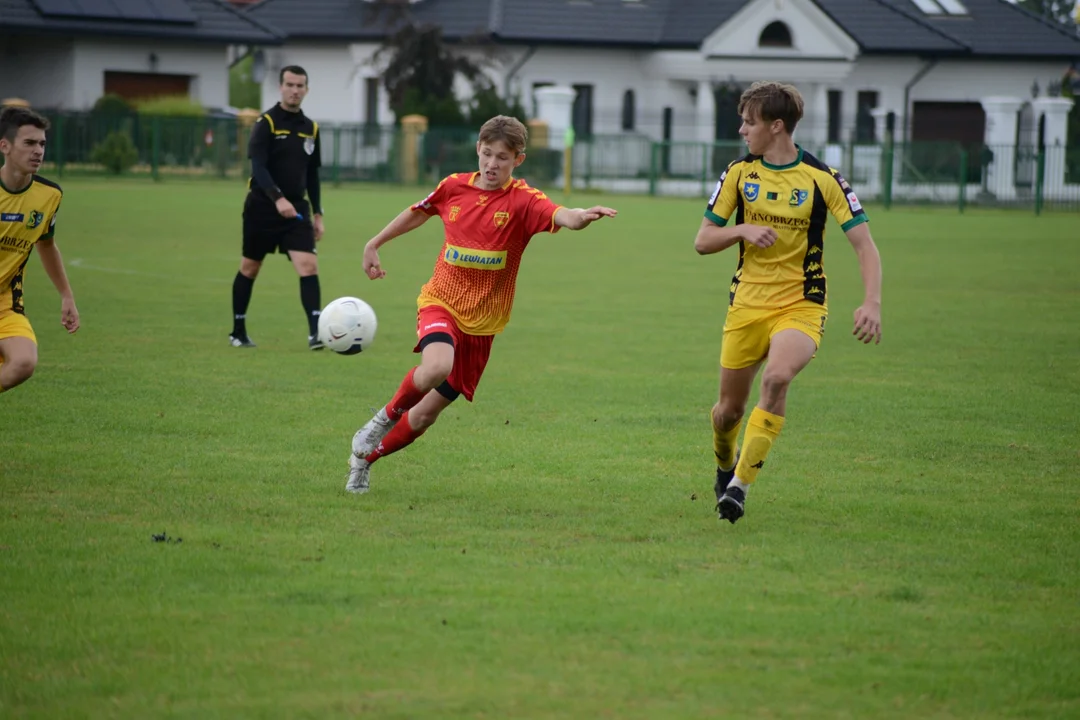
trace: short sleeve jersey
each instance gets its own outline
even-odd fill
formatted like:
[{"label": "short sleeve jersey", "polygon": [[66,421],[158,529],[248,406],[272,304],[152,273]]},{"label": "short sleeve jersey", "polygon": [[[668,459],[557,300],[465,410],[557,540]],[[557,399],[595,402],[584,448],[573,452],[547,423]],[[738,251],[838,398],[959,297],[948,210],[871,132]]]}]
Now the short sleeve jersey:
[{"label": "short sleeve jersey", "polygon": [[33,176],[31,182],[25,189],[13,192],[0,184],[0,318],[12,313],[23,314],[23,279],[26,265],[36,241],[54,237],[56,219],[62,196],[61,186],[41,177]]},{"label": "short sleeve jersey", "polygon": [[500,189],[487,190],[477,186],[480,173],[454,174],[446,177],[428,197],[412,206],[413,211],[439,216],[444,224],[445,238],[431,278],[420,290],[418,308],[435,305],[447,308],[465,333],[475,335],[492,335],[501,332],[509,321],[515,294],[516,280],[522,255],[533,235],[544,232],[556,232],[555,215],[560,208],[543,193],[523,181],[512,178]]},{"label": "short sleeve jersey", "polygon": [[772,166],[759,156],[749,155],[732,162],[721,176],[705,210],[705,217],[717,225],[750,224],[772,227],[779,237],[773,246],[762,248],[740,241],[738,266],[730,286],[729,300],[730,306],[760,309],[778,309],[804,299],[827,307],[823,251],[828,214],[832,214],[844,231],[868,221],[857,195],[840,173],[800,148],[795,162],[784,166]]}]

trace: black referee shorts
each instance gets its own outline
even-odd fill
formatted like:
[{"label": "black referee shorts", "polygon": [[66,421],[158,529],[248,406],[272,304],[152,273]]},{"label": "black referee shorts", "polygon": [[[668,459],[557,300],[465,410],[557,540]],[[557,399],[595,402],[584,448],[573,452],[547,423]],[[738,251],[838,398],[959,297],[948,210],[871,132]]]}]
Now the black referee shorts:
[{"label": "black referee shorts", "polygon": [[250,192],[245,202],[243,213],[243,242],[242,257],[261,262],[268,255],[276,252],[286,254],[290,251],[317,253],[309,204],[305,201],[296,202],[294,206],[304,219],[287,219],[278,214],[275,205],[266,198],[257,198]]}]

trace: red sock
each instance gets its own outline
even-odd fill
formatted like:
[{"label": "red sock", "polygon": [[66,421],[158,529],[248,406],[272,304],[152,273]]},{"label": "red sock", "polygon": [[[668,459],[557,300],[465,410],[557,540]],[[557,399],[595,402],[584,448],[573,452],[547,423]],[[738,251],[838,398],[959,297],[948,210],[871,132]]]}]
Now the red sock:
[{"label": "red sock", "polygon": [[426,432],[426,428],[417,431],[411,428],[407,410],[400,420],[374,450],[365,457],[366,461],[371,464],[378,459],[402,449],[410,444]]},{"label": "red sock", "polygon": [[398,420],[411,408],[421,401],[428,391],[418,389],[413,380],[414,375],[417,368],[413,367],[407,374],[390,402],[386,407],[386,413],[391,420]]}]

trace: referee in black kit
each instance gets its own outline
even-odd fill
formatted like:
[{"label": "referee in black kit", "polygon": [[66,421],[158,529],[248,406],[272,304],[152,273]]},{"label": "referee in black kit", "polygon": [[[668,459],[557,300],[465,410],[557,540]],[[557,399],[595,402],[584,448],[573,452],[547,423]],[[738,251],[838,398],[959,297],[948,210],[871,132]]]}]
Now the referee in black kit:
[{"label": "referee in black kit", "polygon": [[[317,123],[305,116],[300,106],[309,89],[306,70],[298,66],[287,66],[281,70],[279,78],[281,101],[260,116],[253,127],[249,143],[252,174],[243,212],[243,241],[240,268],[233,284],[233,305],[234,323],[229,343],[234,347],[256,347],[247,334],[246,315],[254,283],[266,255],[278,252],[287,254],[300,277],[300,296],[308,324],[308,345],[313,350],[321,350],[323,346],[317,335],[318,316],[321,308],[316,245],[324,233],[319,181],[320,145]],[[310,205],[304,198],[306,192]]]}]

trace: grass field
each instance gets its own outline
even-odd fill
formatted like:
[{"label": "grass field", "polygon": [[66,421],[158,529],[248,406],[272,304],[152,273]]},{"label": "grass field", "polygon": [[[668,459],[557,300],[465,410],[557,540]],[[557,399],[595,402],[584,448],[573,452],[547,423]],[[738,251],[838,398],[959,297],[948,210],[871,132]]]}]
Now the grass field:
[{"label": "grass field", "polygon": [[854,254],[834,224],[825,245],[832,314],[822,351],[791,389],[787,426],[737,525],[720,524],[713,511],[710,406],[715,399],[720,333],[735,251],[702,259],[691,248],[704,202],[578,195],[574,204],[611,203],[621,214],[582,233],[538,237],[525,256],[513,320],[496,345],[475,403],[457,402],[417,444],[375,465],[368,496],[343,492],[350,437],[414,364],[415,295],[430,273],[441,239],[438,221],[382,250],[387,279],[373,284],[360,273],[362,243],[423,190],[352,187],[326,190],[328,233],[320,248],[323,300],[352,293],[368,299],[380,315],[379,336],[370,350],[355,358],[308,351],[295,271],[271,257],[256,285],[248,322],[256,351],[228,348],[230,286],[238,261],[242,187],[235,183],[97,184],[67,182],[58,234],[84,323],[74,338],[59,328],[59,302],[35,257],[30,263],[25,302],[40,339],[37,375],[0,401],[0,716],[8,718],[126,717],[635,718],[1080,718],[1080,243],[1077,216],[917,209],[869,210],[885,269],[884,342],[867,348],[851,338],[851,316],[862,295]]}]

